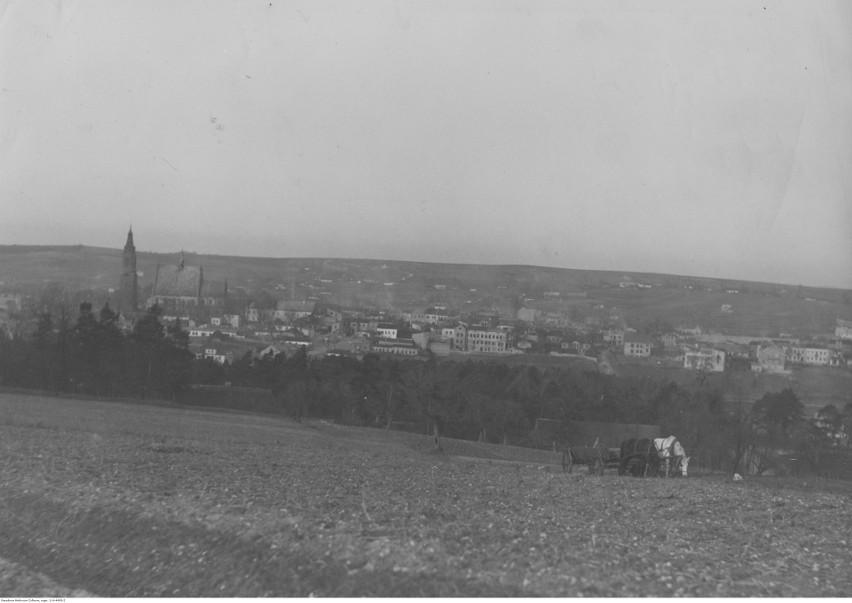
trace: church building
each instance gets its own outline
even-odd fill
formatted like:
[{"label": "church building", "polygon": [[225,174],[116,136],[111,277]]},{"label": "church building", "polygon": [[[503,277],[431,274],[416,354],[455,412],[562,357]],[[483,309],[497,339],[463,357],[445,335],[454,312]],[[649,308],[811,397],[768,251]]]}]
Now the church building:
[{"label": "church building", "polygon": [[178,313],[186,313],[199,318],[208,318],[212,310],[223,311],[227,297],[227,281],[205,279],[203,267],[186,265],[182,251],[177,265],[158,265],[155,272],[153,287],[147,306],[159,305],[167,314]]}]

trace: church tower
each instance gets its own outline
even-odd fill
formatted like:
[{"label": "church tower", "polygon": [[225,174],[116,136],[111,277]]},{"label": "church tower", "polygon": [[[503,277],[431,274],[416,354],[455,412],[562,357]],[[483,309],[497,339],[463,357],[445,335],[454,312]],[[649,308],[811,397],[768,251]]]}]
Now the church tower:
[{"label": "church tower", "polygon": [[138,307],[138,284],[136,260],[136,252],[133,240],[132,226],[129,230],[126,243],[124,247],[122,259],[122,273],[119,294],[118,306],[117,310],[119,313],[123,311],[132,313],[136,311]]}]

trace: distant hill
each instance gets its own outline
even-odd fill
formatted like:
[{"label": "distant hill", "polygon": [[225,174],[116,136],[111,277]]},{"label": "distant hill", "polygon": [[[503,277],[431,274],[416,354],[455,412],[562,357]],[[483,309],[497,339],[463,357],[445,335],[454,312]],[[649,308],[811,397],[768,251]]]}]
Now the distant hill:
[{"label": "distant hill", "polygon": [[[761,335],[831,333],[837,318],[852,320],[852,290],[800,287],[779,284],[661,274],[579,270],[517,265],[479,265],[329,258],[260,258],[184,253],[186,264],[203,266],[208,279],[227,279],[232,297],[259,297],[264,291],[271,297],[313,300],[352,306],[371,306],[406,309],[438,304],[463,311],[491,309],[511,316],[520,306],[565,313],[578,321],[586,318],[620,321],[637,328],[655,323],[671,326],[697,325],[723,332]],[[109,297],[109,289],[118,287],[122,249],[82,246],[0,246],[0,282],[3,288],[33,292],[53,282],[73,291],[90,290],[93,298]],[[136,251],[141,291],[150,287],[157,264],[177,263],[180,252],[160,253]]]}]

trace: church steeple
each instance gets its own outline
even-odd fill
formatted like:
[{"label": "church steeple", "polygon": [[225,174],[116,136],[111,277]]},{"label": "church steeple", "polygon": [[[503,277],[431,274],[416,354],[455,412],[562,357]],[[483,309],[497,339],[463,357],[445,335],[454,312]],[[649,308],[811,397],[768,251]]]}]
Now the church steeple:
[{"label": "church steeple", "polygon": [[133,240],[132,224],[128,230],[127,240],[124,248],[125,252],[131,251],[135,253],[135,248]]},{"label": "church steeple", "polygon": [[136,252],[133,238],[132,225],[128,232],[127,238],[122,257],[122,271],[117,308],[119,312],[123,311],[132,312],[136,311],[138,307],[138,281],[136,261]]}]

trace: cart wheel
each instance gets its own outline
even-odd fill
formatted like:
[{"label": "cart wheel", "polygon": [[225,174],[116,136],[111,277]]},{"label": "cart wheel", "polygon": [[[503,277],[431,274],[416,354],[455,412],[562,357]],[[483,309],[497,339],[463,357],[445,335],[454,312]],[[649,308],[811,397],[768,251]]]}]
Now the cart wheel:
[{"label": "cart wheel", "polygon": [[563,451],[562,462],[563,472],[572,473],[573,469],[573,459],[569,450],[567,449]]}]

